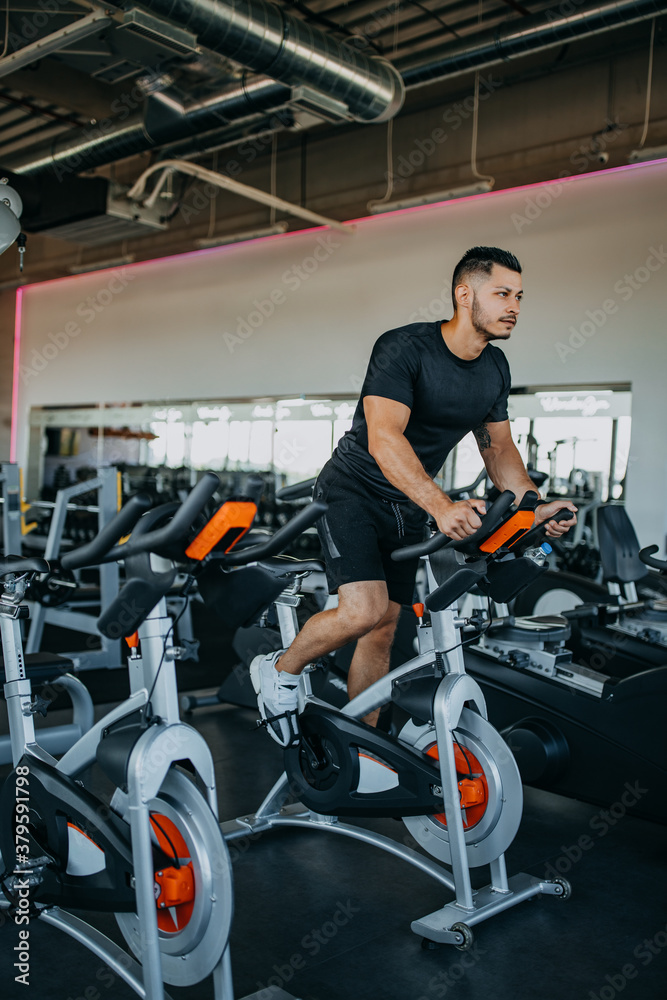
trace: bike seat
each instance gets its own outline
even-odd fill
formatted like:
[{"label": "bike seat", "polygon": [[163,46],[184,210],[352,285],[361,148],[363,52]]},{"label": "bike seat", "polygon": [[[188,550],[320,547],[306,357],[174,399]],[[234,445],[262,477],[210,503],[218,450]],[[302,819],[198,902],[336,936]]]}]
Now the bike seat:
[{"label": "bike seat", "polygon": [[0,578],[12,573],[24,573],[28,572],[41,573],[49,572],[49,565],[47,561],[39,557],[24,557],[10,555],[0,558]]},{"label": "bike seat", "polygon": [[320,560],[313,559],[305,560],[300,560],[295,557],[284,555],[279,555],[260,560],[257,565],[278,576],[283,576],[298,575],[306,573],[319,572],[323,572],[325,568],[324,563]]},{"label": "bike seat", "polygon": [[[64,656],[45,652],[39,652],[32,654],[25,654],[24,658],[26,673],[30,681],[41,682],[50,681],[55,679],[64,673],[70,672],[75,668],[72,660]],[[0,682],[5,683],[4,661],[0,658]]]},{"label": "bike seat", "polygon": [[632,523],[624,507],[617,504],[605,504],[599,507],[596,514],[599,546],[604,581],[622,584],[638,581],[647,575],[647,567],[639,558],[640,546]]},{"label": "bike seat", "polygon": [[290,486],[284,487],[276,492],[276,499],[283,501],[291,501],[300,499],[311,498],[316,481],[317,476]]}]

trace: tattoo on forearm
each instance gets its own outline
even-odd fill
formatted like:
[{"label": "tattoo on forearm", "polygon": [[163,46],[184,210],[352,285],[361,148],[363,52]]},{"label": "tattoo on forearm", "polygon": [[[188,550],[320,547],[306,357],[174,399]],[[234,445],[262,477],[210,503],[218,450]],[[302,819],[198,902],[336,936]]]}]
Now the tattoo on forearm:
[{"label": "tattoo on forearm", "polygon": [[491,437],[486,424],[483,422],[472,430],[477,441],[480,452],[482,452],[491,446]]}]

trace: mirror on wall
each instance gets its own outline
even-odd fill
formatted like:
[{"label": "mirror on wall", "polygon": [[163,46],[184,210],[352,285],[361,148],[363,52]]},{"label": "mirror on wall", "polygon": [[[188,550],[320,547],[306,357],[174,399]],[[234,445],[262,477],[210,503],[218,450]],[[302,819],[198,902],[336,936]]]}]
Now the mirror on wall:
[{"label": "mirror on wall", "polygon": [[[115,464],[122,470],[124,493],[152,486],[159,494],[170,484],[176,492],[195,481],[198,470],[211,469],[225,475],[232,490],[241,476],[251,471],[267,472],[278,488],[316,475],[350,424],[357,401],[352,398],[311,398],[305,397],[252,400],[214,400],[87,406],[72,408],[36,408],[31,411],[32,449],[29,464],[38,479],[40,491],[48,493],[81,477],[82,471]],[[526,464],[544,475],[544,488],[553,494],[594,497],[601,500],[622,498],[630,448],[631,394],[629,385],[580,387],[536,386],[512,389],[509,408],[514,439]],[[483,467],[473,434],[466,436],[450,456],[438,480],[445,490],[474,482]]]},{"label": "mirror on wall", "polygon": [[[598,387],[529,387],[512,391],[509,401],[509,412],[514,440],[527,467],[543,474],[542,491],[550,494],[600,500],[618,500],[623,498],[630,451],[631,429],[631,392],[629,386]],[[474,482],[483,466],[473,434],[468,434],[449,457],[440,479],[443,488],[460,488]]]}]

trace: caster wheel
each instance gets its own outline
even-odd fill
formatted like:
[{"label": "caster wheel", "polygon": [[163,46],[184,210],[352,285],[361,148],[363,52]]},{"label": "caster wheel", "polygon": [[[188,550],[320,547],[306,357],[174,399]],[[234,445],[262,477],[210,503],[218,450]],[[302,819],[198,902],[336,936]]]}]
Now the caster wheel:
[{"label": "caster wheel", "polygon": [[437,950],[438,946],[437,942],[431,940],[426,938],[422,938],[421,947],[423,950],[432,951]]},{"label": "caster wheel", "polygon": [[463,951],[470,950],[474,941],[473,931],[464,923],[458,922],[453,924],[450,928],[451,931],[461,935],[463,939],[462,942],[453,946],[458,950]]},{"label": "caster wheel", "polygon": [[555,894],[558,899],[562,901],[569,899],[572,893],[571,885],[568,880],[561,878],[556,878],[551,880],[551,884],[559,888]]}]

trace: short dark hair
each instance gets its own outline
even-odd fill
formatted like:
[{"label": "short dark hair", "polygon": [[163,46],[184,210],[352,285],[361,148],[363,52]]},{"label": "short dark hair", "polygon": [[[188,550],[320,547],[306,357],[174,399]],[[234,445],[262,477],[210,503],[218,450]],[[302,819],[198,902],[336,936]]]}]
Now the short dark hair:
[{"label": "short dark hair", "polygon": [[455,297],[455,288],[471,276],[487,277],[490,275],[495,264],[516,272],[520,274],[522,269],[518,259],[510,252],[494,247],[475,246],[466,252],[455,267],[452,279],[452,301],[455,312],[457,305]]}]

